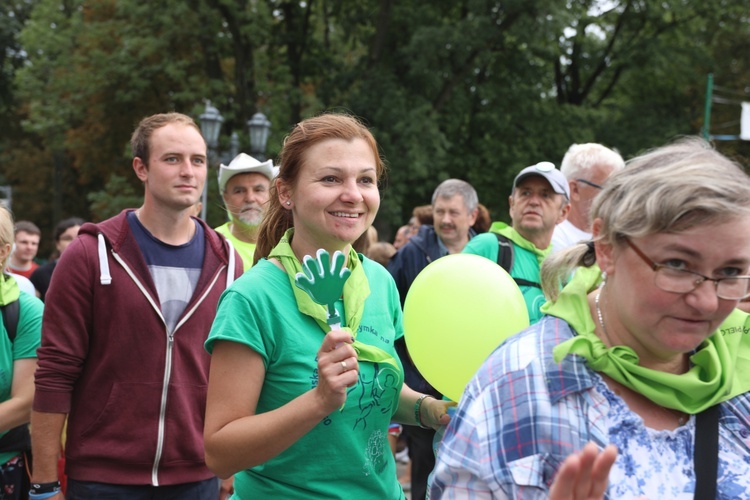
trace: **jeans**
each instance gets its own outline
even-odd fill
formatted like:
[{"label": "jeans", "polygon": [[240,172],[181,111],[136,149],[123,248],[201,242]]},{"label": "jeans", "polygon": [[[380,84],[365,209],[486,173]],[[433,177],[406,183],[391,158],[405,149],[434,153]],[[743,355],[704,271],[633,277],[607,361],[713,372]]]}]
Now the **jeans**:
[{"label": "jeans", "polygon": [[423,429],[419,427],[405,425],[403,431],[409,451],[409,456],[411,460],[411,496],[412,500],[424,500],[426,496],[428,478],[435,466],[435,456],[433,450],[433,440],[435,435],[435,431],[431,429]]},{"label": "jeans", "polygon": [[65,496],[66,500],[196,500],[214,500],[218,499],[219,484],[219,478],[212,478],[203,481],[156,487],[149,485],[123,485],[83,481],[79,481],[68,478],[67,490]]}]

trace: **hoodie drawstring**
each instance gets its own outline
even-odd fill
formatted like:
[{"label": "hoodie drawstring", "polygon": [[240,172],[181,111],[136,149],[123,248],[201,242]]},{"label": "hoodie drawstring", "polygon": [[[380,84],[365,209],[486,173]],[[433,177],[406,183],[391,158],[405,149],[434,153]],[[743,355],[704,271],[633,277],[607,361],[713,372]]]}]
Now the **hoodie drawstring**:
[{"label": "hoodie drawstring", "polygon": [[112,280],[110,273],[109,265],[107,257],[105,237],[100,232],[97,237],[98,241],[98,253],[100,268],[100,283],[103,285],[107,285],[111,284]]},{"label": "hoodie drawstring", "polygon": [[228,289],[233,282],[235,278],[235,254],[233,246],[229,239],[224,238],[228,245],[228,256],[229,254],[228,263],[227,276],[226,285]]}]

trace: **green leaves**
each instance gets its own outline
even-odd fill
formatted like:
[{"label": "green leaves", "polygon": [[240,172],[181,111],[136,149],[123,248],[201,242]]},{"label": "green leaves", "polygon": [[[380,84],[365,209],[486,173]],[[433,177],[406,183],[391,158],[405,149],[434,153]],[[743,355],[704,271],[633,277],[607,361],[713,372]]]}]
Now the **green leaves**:
[{"label": "green leaves", "polygon": [[[118,176],[133,181],[126,145],[135,124],[147,114],[175,110],[199,117],[205,99],[211,99],[225,118],[220,141],[226,151],[231,133],[238,132],[241,150],[250,151],[245,121],[258,109],[273,123],[266,156],[276,158],[286,134],[300,119],[332,109],[360,115],[371,127],[390,168],[376,224],[385,238],[406,221],[414,206],[428,203],[436,185],[451,176],[471,182],[496,219],[507,220],[507,199],[513,177],[523,166],[543,160],[559,162],[571,142],[602,142],[629,157],[681,134],[698,134],[702,123],[706,73],[714,72],[717,85],[743,92],[750,75],[745,55],[748,51],[748,0],[569,0],[563,3],[538,0],[464,0],[449,2],[362,0],[295,1],[285,0],[163,0],[157,8],[145,0],[18,0],[0,8],[0,88],[0,171],[14,188],[14,209],[19,217],[35,218],[47,235],[58,218],[75,214],[95,221],[117,204]],[[718,143],[719,148],[742,158],[750,157],[750,142]],[[739,108],[715,107],[716,125],[739,120]],[[209,189],[209,213],[223,216],[222,201],[215,189]],[[89,200],[79,194],[108,193],[107,197]],[[56,193],[61,197],[60,214],[52,208]]]},{"label": "green leaves", "polygon": [[129,180],[117,174],[113,174],[109,179],[103,189],[99,191],[89,193],[87,197],[91,207],[91,210],[96,220],[103,220],[118,214],[124,209],[129,208],[136,208],[142,205],[143,198],[142,193],[136,191]]}]

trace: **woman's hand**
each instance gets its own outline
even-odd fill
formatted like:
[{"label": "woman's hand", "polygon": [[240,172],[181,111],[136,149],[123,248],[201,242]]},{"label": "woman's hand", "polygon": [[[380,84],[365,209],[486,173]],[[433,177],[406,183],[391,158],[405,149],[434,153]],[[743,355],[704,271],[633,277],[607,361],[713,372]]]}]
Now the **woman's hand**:
[{"label": "woman's hand", "polygon": [[219,494],[219,500],[226,500],[230,498],[234,492],[233,484],[234,480],[234,476],[221,480]]},{"label": "woman's hand", "polygon": [[617,457],[617,447],[610,445],[600,452],[595,443],[590,442],[578,453],[572,454],[566,458],[554,479],[550,491],[549,500],[598,500],[603,498],[607,489],[609,472]]},{"label": "woman's hand", "polygon": [[420,416],[422,424],[436,430],[440,427],[446,425],[450,422],[450,416],[448,413],[448,408],[457,406],[457,403],[453,401],[443,400],[439,400],[431,396],[429,396],[422,401],[420,411]]},{"label": "woman's hand", "polygon": [[354,341],[350,333],[339,330],[332,330],[326,335],[317,354],[318,362],[318,384],[316,388],[316,393],[326,407],[333,411],[341,407],[346,399],[347,389],[357,383],[359,374],[359,368],[355,350],[351,345]]}]

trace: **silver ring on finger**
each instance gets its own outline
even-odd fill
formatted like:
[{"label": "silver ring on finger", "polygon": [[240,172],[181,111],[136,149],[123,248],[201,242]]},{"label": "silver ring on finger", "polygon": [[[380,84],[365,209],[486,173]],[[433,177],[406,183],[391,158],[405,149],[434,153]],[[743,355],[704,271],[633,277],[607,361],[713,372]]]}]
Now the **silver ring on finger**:
[{"label": "silver ring on finger", "polygon": [[343,371],[346,372],[347,370],[347,365],[345,361],[342,361],[341,364]]}]

